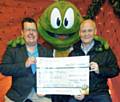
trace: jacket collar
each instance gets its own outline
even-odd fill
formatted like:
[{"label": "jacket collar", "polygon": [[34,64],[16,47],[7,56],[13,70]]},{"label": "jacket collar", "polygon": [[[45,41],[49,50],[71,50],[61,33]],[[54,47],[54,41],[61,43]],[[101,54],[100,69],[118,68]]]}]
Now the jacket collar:
[{"label": "jacket collar", "polygon": [[[95,51],[100,52],[98,51],[103,51],[103,47],[100,41],[98,41],[94,40],[95,44],[94,45],[90,50],[91,51]],[[81,50],[81,45],[82,41],[80,39],[80,41],[75,44],[74,44],[73,48],[76,50],[77,48],[77,50]]]}]

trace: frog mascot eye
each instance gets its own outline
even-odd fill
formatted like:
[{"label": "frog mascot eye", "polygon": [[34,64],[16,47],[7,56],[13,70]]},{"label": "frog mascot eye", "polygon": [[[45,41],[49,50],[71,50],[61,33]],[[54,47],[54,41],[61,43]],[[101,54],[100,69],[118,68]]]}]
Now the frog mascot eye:
[{"label": "frog mascot eye", "polygon": [[74,24],[74,10],[72,8],[68,8],[65,13],[64,20],[63,21],[63,25],[66,29],[70,29]]},{"label": "frog mascot eye", "polygon": [[58,29],[61,25],[62,21],[60,12],[58,8],[54,8],[52,12],[51,13],[50,19],[51,25],[53,28]]}]

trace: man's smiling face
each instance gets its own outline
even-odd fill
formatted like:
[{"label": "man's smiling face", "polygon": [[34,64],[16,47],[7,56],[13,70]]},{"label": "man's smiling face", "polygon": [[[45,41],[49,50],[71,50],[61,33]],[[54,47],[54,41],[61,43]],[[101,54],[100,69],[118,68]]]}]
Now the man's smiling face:
[{"label": "man's smiling face", "polygon": [[24,27],[21,32],[22,32],[22,35],[27,45],[32,46],[36,44],[37,43],[38,35],[36,25],[35,23],[25,22],[24,25]]}]

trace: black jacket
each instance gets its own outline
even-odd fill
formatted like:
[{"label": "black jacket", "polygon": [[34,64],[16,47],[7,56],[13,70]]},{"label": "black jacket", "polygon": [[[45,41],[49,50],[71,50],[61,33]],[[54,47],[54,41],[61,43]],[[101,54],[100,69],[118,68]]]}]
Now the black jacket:
[{"label": "black jacket", "polygon": [[[36,86],[36,81],[35,76],[32,72],[31,68],[25,68],[25,63],[28,57],[27,50],[26,51],[26,46],[24,45],[20,46],[19,46],[12,48],[8,47],[3,57],[3,60],[1,65],[0,66],[0,72],[5,75],[10,76],[12,76],[12,85],[8,92],[7,91],[7,95],[10,99],[15,101],[16,102],[21,102],[27,97],[30,92],[32,88]],[[40,57],[52,57],[52,50],[48,49],[45,48],[38,44],[38,49],[39,53],[38,51]]]},{"label": "black jacket", "polygon": [[[91,56],[90,57],[90,62],[97,62],[98,66],[99,64],[99,70],[100,72],[101,73],[97,74],[94,72],[90,72],[90,94],[94,94],[98,93],[98,94],[102,92],[108,92],[108,88],[107,81],[108,78],[111,78],[117,75],[118,75],[119,71],[119,69],[117,63],[116,58],[111,49],[110,48],[108,49],[104,49],[104,48],[100,42],[99,41],[95,41],[95,44],[94,45],[88,53],[87,55]],[[69,56],[85,56],[85,55],[81,48],[81,41],[80,41],[74,45],[74,49],[70,54]]]}]

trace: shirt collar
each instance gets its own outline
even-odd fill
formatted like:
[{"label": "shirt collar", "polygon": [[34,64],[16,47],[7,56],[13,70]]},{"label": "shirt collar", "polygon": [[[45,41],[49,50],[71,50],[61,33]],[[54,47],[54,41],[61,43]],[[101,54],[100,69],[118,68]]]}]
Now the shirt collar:
[{"label": "shirt collar", "polygon": [[86,55],[94,45],[95,41],[94,43],[94,39],[91,43],[84,47],[82,42],[81,44],[81,48],[84,52]]},{"label": "shirt collar", "polygon": [[28,51],[27,51],[29,56],[35,56],[38,52],[37,44],[36,43],[34,51],[32,53]]}]

